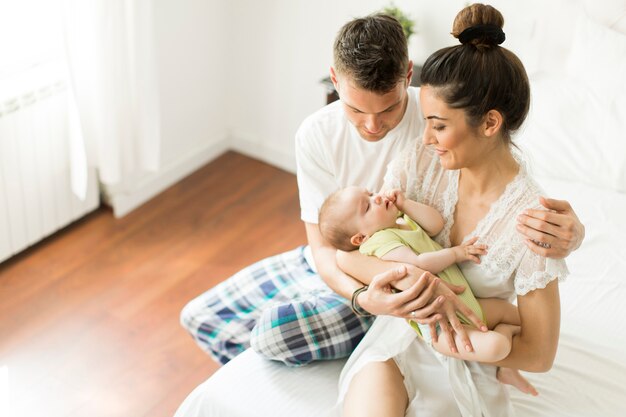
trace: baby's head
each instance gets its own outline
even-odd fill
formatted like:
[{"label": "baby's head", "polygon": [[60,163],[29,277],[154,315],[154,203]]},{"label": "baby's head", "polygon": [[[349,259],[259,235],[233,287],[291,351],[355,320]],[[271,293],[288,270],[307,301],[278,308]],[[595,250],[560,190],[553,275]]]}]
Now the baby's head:
[{"label": "baby's head", "polygon": [[387,228],[395,226],[398,215],[398,210],[394,204],[386,198],[380,195],[375,195],[361,187],[352,186],[340,189],[329,196],[321,207],[319,215],[319,226],[322,236],[337,249],[351,251],[357,248],[375,232]]}]

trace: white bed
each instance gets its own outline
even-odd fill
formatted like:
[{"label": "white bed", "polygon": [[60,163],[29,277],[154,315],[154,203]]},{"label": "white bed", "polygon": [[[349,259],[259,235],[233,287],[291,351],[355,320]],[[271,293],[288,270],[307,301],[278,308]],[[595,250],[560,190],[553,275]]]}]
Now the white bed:
[{"label": "white bed", "polygon": [[[526,374],[540,392],[540,397],[527,397],[511,389],[511,397],[518,416],[581,417],[626,415],[626,87],[626,36],[586,16],[582,8],[565,64],[558,74],[536,71],[531,76],[533,102],[527,126],[516,140],[530,159],[532,169],[550,197],[569,200],[587,229],[584,244],[567,259],[571,275],[560,286],[562,310],[561,334],[558,353],[552,370],[544,374]],[[191,393],[177,411],[176,417],[303,416],[325,416],[336,400],[338,377],[344,362],[340,361],[313,364],[303,368],[290,368],[261,359],[251,351],[247,351],[221,369]],[[616,11],[626,12],[626,2],[612,2]]]},{"label": "white bed", "polygon": [[[588,230],[584,245],[569,257],[570,277],[561,285],[562,315],[562,329],[558,353],[553,369],[546,374],[526,374],[542,394],[538,397],[528,397],[511,390],[512,399],[519,416],[573,417],[626,416],[626,296],[626,194],[558,180],[542,180],[543,185],[550,194],[570,200]],[[266,361],[249,350],[225,366],[192,392],[178,410],[176,417],[231,417],[264,416],[289,417],[324,416],[334,403],[337,393],[337,382],[343,361],[318,363],[301,368],[288,368],[280,364]]]}]

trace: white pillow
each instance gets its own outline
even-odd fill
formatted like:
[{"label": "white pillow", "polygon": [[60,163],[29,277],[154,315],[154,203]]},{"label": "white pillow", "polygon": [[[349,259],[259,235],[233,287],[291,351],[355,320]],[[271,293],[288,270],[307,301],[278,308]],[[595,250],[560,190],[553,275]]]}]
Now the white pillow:
[{"label": "white pillow", "polygon": [[623,0],[602,0],[600,6],[597,0],[583,0],[584,9],[588,16],[597,22],[616,31],[626,34],[626,2]]},{"label": "white pillow", "polygon": [[618,32],[593,21],[582,10],[576,23],[571,50],[566,68],[567,73],[573,77],[586,83],[593,88],[598,88],[600,92],[614,97],[618,90],[622,90],[626,80],[626,35]]},{"label": "white pillow", "polygon": [[544,177],[569,181],[576,181],[603,188],[626,192],[626,98],[622,95],[611,98],[580,80],[565,76],[560,77],[543,73],[531,77],[531,89],[532,97],[530,113],[524,127],[514,138],[514,142],[521,148],[528,159],[531,172]]}]

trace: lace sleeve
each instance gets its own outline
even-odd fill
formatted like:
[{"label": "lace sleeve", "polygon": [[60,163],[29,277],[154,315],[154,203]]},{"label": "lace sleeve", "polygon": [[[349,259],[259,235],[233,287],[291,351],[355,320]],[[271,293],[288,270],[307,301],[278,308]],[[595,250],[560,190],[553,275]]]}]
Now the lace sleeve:
[{"label": "lace sleeve", "polygon": [[565,262],[562,258],[557,260],[543,257],[534,253],[527,247],[514,276],[514,285],[516,294],[522,296],[534,290],[544,288],[553,280],[558,278],[562,282],[569,273]]}]

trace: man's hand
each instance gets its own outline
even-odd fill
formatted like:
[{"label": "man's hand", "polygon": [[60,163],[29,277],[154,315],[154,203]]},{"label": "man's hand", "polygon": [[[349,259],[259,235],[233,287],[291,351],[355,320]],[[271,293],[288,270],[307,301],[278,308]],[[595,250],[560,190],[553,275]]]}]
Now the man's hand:
[{"label": "man's hand", "polygon": [[[412,285],[403,291],[395,293],[392,284],[408,275],[406,266],[401,266],[377,275],[373,278],[366,291],[359,294],[357,301],[360,306],[373,315],[387,315],[405,318],[413,318],[411,312],[418,310],[428,305],[435,292],[435,288],[439,285],[440,280],[432,275],[428,276],[424,274],[417,279]],[[432,277],[436,279],[430,279]]]},{"label": "man's hand", "polygon": [[550,199],[540,197],[540,202],[547,210],[527,210],[518,216],[517,231],[526,237],[525,243],[535,253],[542,256],[557,259],[564,258],[581,245],[585,235],[585,229],[570,205],[567,201]]},{"label": "man's hand", "polygon": [[440,285],[441,280],[428,272],[424,272],[415,282],[403,291],[394,293],[392,287],[392,283],[406,277],[408,273],[406,267],[402,266],[375,276],[372,280],[367,290],[358,295],[357,303],[367,311],[375,315],[389,315],[417,321],[422,324],[431,324],[431,335],[437,341],[437,333],[432,331],[437,322],[443,331],[449,333],[450,349],[456,352],[453,331],[461,337],[466,350],[473,351],[471,343],[464,328],[457,317],[456,312],[462,313],[479,329],[486,331],[488,327],[456,296],[455,292],[463,292],[465,288],[451,285],[454,291],[446,285]]}]

